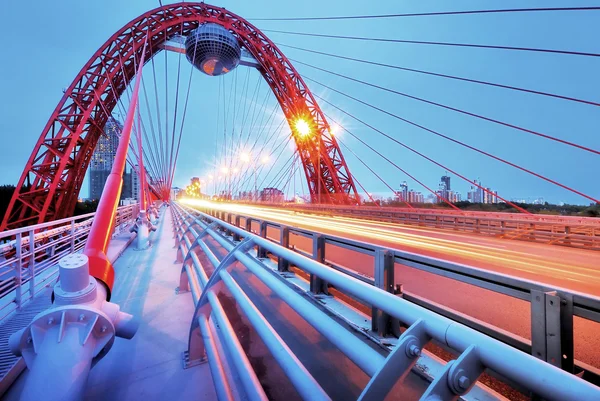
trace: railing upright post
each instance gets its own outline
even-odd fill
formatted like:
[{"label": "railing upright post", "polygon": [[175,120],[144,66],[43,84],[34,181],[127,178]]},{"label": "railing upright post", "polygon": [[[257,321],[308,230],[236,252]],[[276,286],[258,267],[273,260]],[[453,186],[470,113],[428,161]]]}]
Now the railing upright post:
[{"label": "railing upright post", "polygon": [[[313,259],[320,263],[325,263],[325,239],[322,234],[314,233],[313,236]],[[328,283],[319,277],[313,274],[310,274],[310,291],[315,294],[322,294],[329,295],[328,288]]]},{"label": "railing upright post", "polygon": [[[280,226],[280,244],[282,247],[289,248],[289,226]],[[289,262],[284,258],[278,256],[278,272],[285,272],[289,271]]]},{"label": "railing upright post", "polygon": [[[374,275],[375,287],[379,288],[387,292],[395,293],[395,285],[394,256],[391,251],[384,249],[377,249],[374,258]],[[382,336],[390,334],[398,335],[398,331],[394,328],[399,324],[387,314],[381,311],[376,308],[372,308],[372,330]]]},{"label": "railing upright post", "polygon": [[22,264],[23,266],[22,259],[22,233],[18,232],[16,236],[15,247],[16,245],[16,273],[15,277],[16,283],[16,290],[15,301],[19,310],[22,305]]},{"label": "railing upright post", "polygon": [[30,257],[30,261],[28,266],[29,274],[29,286],[30,298],[33,298],[35,291],[35,234],[33,228],[29,232],[29,241]]},{"label": "railing upright post", "polygon": [[[237,227],[240,227],[240,217],[239,215],[235,215],[234,221],[234,225]],[[240,237],[239,234],[235,233],[233,233],[233,239],[235,242],[240,241]]]},{"label": "railing upright post", "polygon": [[75,219],[72,219],[71,222],[71,228],[70,233],[71,237],[70,242],[70,249],[71,253],[74,253],[75,251]]},{"label": "railing upright post", "polygon": [[[260,231],[259,233],[260,237],[267,239],[267,222],[265,221],[260,221]],[[258,247],[258,258],[266,258],[267,256],[267,250],[261,247]]]},{"label": "railing upright post", "polygon": [[244,227],[247,232],[251,233],[252,229],[252,220],[250,218],[246,217],[245,220],[245,227]]},{"label": "railing upright post", "polygon": [[547,292],[531,290],[531,321],[532,355],[566,371],[573,373],[574,367],[573,315],[573,298],[571,294],[560,294],[555,291]]}]

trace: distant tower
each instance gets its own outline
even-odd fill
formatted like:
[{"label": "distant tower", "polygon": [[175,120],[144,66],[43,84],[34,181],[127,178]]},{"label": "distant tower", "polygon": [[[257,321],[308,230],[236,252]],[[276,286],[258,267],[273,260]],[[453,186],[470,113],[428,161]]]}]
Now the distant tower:
[{"label": "distant tower", "polygon": [[398,194],[400,202],[401,201],[408,201],[408,185],[406,181],[403,181],[400,185],[400,190]]},{"label": "distant tower", "polygon": [[136,199],[134,200],[140,201],[139,190],[140,192],[139,170],[139,165],[136,164],[132,170],[130,179],[131,181],[131,192],[130,197]]},{"label": "distant tower", "polygon": [[445,186],[445,189],[448,191],[452,190],[451,189],[451,183],[450,185],[451,177],[449,176],[445,175],[441,177],[441,184],[442,182]]}]

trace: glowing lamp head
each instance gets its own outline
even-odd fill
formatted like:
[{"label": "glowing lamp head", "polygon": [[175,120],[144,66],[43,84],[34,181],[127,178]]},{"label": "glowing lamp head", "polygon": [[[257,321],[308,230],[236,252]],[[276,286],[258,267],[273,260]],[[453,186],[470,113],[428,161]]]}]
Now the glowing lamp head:
[{"label": "glowing lamp head", "polygon": [[246,152],[245,152],[240,155],[240,160],[243,162],[249,162],[251,158],[250,154]]},{"label": "glowing lamp head", "polygon": [[305,137],[309,135],[310,135],[311,131],[310,127],[307,121],[303,119],[298,119],[295,124],[295,128],[299,135]]},{"label": "glowing lamp head", "polygon": [[228,174],[229,170],[227,167],[223,167],[222,166],[221,171],[223,174]]},{"label": "glowing lamp head", "polygon": [[270,161],[270,157],[268,155],[261,157],[261,162],[262,164],[266,164]]}]

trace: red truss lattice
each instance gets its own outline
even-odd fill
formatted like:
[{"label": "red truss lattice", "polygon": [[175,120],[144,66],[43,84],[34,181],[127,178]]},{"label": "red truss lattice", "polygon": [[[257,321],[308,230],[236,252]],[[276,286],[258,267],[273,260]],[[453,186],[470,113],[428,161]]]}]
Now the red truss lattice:
[{"label": "red truss lattice", "polygon": [[[175,35],[186,35],[202,23],[211,22],[219,24],[231,31],[238,40],[254,57],[260,65],[259,70],[275,95],[289,123],[304,169],[311,196],[316,201],[321,190],[321,202],[338,203],[353,203],[357,198],[356,188],[336,140],[331,134],[325,117],[302,78],[281,51],[259,30],[247,21],[225,9],[202,3],[178,3],[151,10],[129,23],[116,33],[92,56],[66,91],[45,127],[26,165],[1,226],[2,230],[63,218],[72,214],[91,156],[111,111],[135,73],[135,66],[140,59],[144,40],[148,35],[149,41],[145,56],[147,62],[162,49],[161,45]],[[303,136],[295,130],[295,123],[300,117],[310,124],[312,135]]]}]

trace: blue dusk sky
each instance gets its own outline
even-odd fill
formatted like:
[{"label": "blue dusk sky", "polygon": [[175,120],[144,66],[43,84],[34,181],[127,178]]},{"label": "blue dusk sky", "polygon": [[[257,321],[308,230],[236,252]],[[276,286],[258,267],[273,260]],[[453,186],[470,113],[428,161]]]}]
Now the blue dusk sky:
[{"label": "blue dusk sky", "polygon": [[[248,19],[269,36],[291,60],[314,94],[471,180],[477,179],[507,199],[543,198],[548,201],[581,204],[591,203],[582,197],[434,135],[321,86],[315,80],[403,118],[513,162],[598,199],[600,195],[597,173],[600,156],[523,132],[374,88],[311,68],[307,64],[367,82],[600,150],[600,107],[570,101],[348,61],[298,50],[292,46],[345,56],[558,94],[600,103],[600,57],[415,44],[375,42],[292,35],[266,31],[279,30],[351,36],[556,49],[600,54],[600,11],[545,12],[326,21],[261,21],[254,18],[380,14],[503,8],[600,6],[600,1],[440,1],[362,1],[336,0],[320,1],[226,0],[216,3]],[[257,185],[280,184],[289,193],[307,192],[301,169],[286,171],[293,154],[288,125],[282,123],[282,113],[257,71],[242,66],[221,78],[209,77],[192,68],[185,58],[170,52],[166,56],[161,52],[144,67],[145,91],[140,108],[148,136],[157,119],[154,101],[159,97],[163,132],[172,134],[175,113],[175,138],[183,132],[174,185],[185,186],[193,175],[206,178],[224,165],[241,169],[240,190],[253,187],[250,168],[240,163],[239,152],[251,150],[253,160],[271,154],[268,166],[257,168]],[[0,32],[4,48],[0,56],[0,134],[0,184],[16,184],[38,138],[64,91],[91,56],[109,37],[139,15],[160,5],[153,0],[53,1],[34,0],[27,3],[4,1],[0,7]],[[392,142],[323,101],[322,111],[429,187],[436,189],[445,169]],[[353,176],[371,192],[385,196],[392,191],[359,161],[358,156],[394,189],[406,180],[410,188],[428,195],[428,191],[345,132],[341,131],[342,150]],[[452,174],[452,189],[465,195],[471,185]],[[192,82],[183,130],[181,124],[190,73]],[[127,95],[112,115],[122,120]],[[209,184],[209,192],[223,187],[225,179]],[[180,88],[177,94],[177,65],[181,59]],[[80,197],[89,194],[85,182]],[[157,77],[156,88],[152,80],[153,72]]]}]

